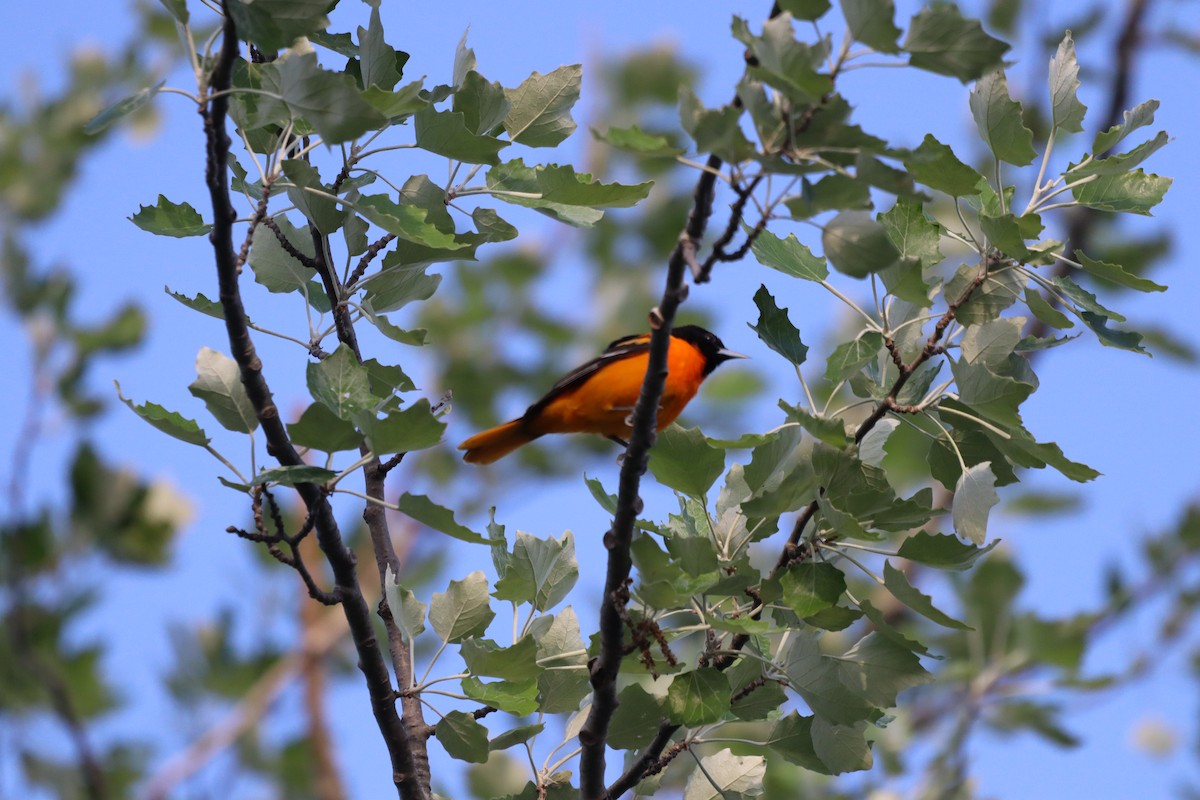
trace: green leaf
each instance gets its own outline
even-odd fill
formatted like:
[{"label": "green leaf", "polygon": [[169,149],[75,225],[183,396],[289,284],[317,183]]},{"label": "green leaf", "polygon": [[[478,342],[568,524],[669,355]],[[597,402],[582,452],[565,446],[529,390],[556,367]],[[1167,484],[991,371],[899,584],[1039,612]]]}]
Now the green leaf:
[{"label": "green leaf", "polygon": [[318,484],[326,483],[337,475],[335,471],[312,465],[290,465],[261,470],[251,481],[251,485],[263,485],[273,483],[293,487],[303,483]]},{"label": "green leaf", "polygon": [[342,343],[334,352],[321,361],[309,363],[306,369],[307,385],[313,398],[324,405],[340,419],[353,422],[356,416],[373,408],[380,401],[370,391],[369,375],[348,346]]},{"label": "green leaf", "polygon": [[1097,134],[1093,143],[1093,152],[1099,156],[1113,149],[1134,131],[1153,123],[1154,116],[1160,104],[1158,100],[1149,100],[1140,104],[1133,109],[1123,112],[1123,122]]},{"label": "green leaf", "polygon": [[704,498],[708,490],[724,470],[725,451],[711,446],[698,428],[683,428],[676,423],[658,433],[655,445],[651,450],[649,468],[659,483],[691,497]]},{"label": "green leaf", "polygon": [[700,768],[691,772],[683,790],[683,800],[733,800],[737,798],[757,797],[763,793],[763,781],[766,771],[766,760],[760,755],[736,756],[727,748],[700,758]]},{"label": "green leaf", "polygon": [[862,278],[896,264],[901,256],[892,243],[885,227],[862,211],[844,211],[837,215],[825,225],[822,231],[822,243],[826,257],[837,271],[855,278]]},{"label": "green leaf", "polygon": [[1158,292],[1165,291],[1168,287],[1156,283],[1150,280],[1126,272],[1122,266],[1094,260],[1079,250],[1075,254],[1084,270],[1097,277],[1107,281],[1143,292]]},{"label": "green leaf", "polygon": [[358,448],[362,439],[354,425],[336,416],[324,403],[314,402],[308,407],[297,421],[287,426],[289,435],[294,444],[330,453]]},{"label": "green leaf", "polygon": [[1128,152],[1104,158],[1097,158],[1069,167],[1067,175],[1073,181],[1091,175],[1107,175],[1127,172],[1141,164],[1171,140],[1166,131],[1160,131],[1151,139],[1143,142]]},{"label": "green leaf", "polygon": [[608,514],[615,514],[617,507],[617,495],[607,493],[600,481],[598,479],[588,478],[585,473],[584,479],[590,493],[593,497]]},{"label": "green leaf", "polygon": [[456,522],[452,511],[436,504],[424,495],[403,493],[397,501],[398,510],[407,516],[433,529],[463,541],[479,544],[491,544],[490,540]]},{"label": "green leaf", "polygon": [[1072,193],[1076,201],[1082,205],[1102,210],[1130,213],[1149,216],[1150,210],[1160,202],[1172,183],[1172,179],[1146,173],[1141,168],[1130,172],[1098,176],[1095,180],[1073,187]]},{"label": "green leaf", "polygon": [[956,5],[938,4],[924,9],[912,18],[906,38],[902,45],[903,50],[909,53],[912,66],[939,74],[955,77],[964,82],[979,78],[985,71],[999,64],[1009,45],[988,35],[977,20],[963,18]]},{"label": "green leaf", "polygon": [[544,723],[537,723],[511,728],[489,741],[489,751],[495,751],[503,750],[525,742],[544,730]]},{"label": "green leaf", "polygon": [[512,106],[502,120],[510,140],[532,147],[553,147],[565,140],[577,127],[570,115],[571,108],[579,98],[582,78],[581,64],[560,67],[545,76],[535,71],[515,89],[504,92]]},{"label": "green leaf", "polygon": [[825,375],[825,380],[833,386],[857,373],[865,365],[876,359],[884,347],[883,335],[875,331],[865,331],[853,340],[838,345],[828,359]]},{"label": "green leaf", "polygon": [[317,228],[322,234],[330,234],[340,228],[346,217],[346,213],[338,202],[324,195],[331,194],[330,189],[322,184],[319,173],[315,168],[302,159],[289,158],[282,162],[281,167],[288,180],[294,185],[287,189],[288,198]]},{"label": "green leaf", "polygon": [[440,719],[435,727],[435,735],[441,745],[452,758],[473,763],[487,763],[489,753],[487,729],[478,723],[471,714],[455,710],[447,713]]},{"label": "green leaf", "polygon": [[618,705],[610,724],[608,739],[608,745],[613,748],[629,750],[641,748],[650,743],[653,739],[663,715],[659,699],[650,694],[640,684],[632,683],[622,688],[618,696]]},{"label": "green leaf", "polygon": [[[519,530],[507,571],[495,585],[495,595],[498,599],[519,601],[528,598],[536,610],[544,612],[558,604],[566,597],[578,578],[578,568],[573,537],[568,531],[559,539],[541,539]],[[509,588],[515,588],[515,595]]]},{"label": "green leaf", "polygon": [[794,104],[818,104],[821,98],[832,91],[832,81],[828,75],[820,73],[819,69],[828,50],[828,45],[823,40],[819,45],[810,47],[796,39],[791,18],[785,15],[778,15],[764,22],[762,35],[757,37],[752,34],[744,21],[735,17],[733,25],[734,36],[747,45],[757,62],[748,67],[747,72],[750,76],[776,88],[786,95]]},{"label": "green leaf", "polygon": [[793,632],[783,666],[791,687],[795,690],[814,712],[836,723],[851,724],[871,716],[876,710],[876,704],[864,698],[861,677],[848,670],[849,684],[843,681],[838,660],[822,653],[815,634],[807,631]]},{"label": "green leaf", "polygon": [[893,567],[890,561],[884,561],[884,582],[887,589],[899,600],[911,609],[940,625],[957,630],[974,630],[971,627],[945,614],[934,606],[931,599],[913,586],[904,572]]},{"label": "green leaf", "polygon": [[524,636],[511,646],[503,649],[489,639],[469,638],[462,643],[460,654],[469,671],[474,675],[500,678],[509,681],[517,681],[532,677],[539,670],[536,663],[537,651],[537,642],[530,636]]},{"label": "green leaf", "polygon": [[397,64],[397,53],[385,40],[378,4],[371,9],[368,28],[359,26],[357,30],[359,45],[361,78],[363,87],[375,86],[391,91],[401,77]]},{"label": "green leaf", "polygon": [[605,184],[594,181],[590,174],[578,173],[569,165],[539,165],[533,169],[543,202],[559,204],[599,207],[630,207],[647,196],[653,183],[649,182],[632,185],[613,183]]},{"label": "green leaf", "polygon": [[741,110],[731,105],[715,109],[706,109],[690,88],[684,85],[680,90],[680,123],[687,134],[695,141],[697,150],[702,153],[712,153],[729,162],[736,162],[752,157],[756,150],[746,137],[740,126]]},{"label": "green leaf", "polygon": [[767,346],[779,353],[795,366],[800,366],[805,360],[808,349],[801,341],[799,331],[789,320],[786,308],[781,309],[776,305],[775,300],[763,284],[752,298],[759,309],[759,319],[756,325],[747,324]]},{"label": "green leaf", "polygon": [[1011,213],[998,216],[981,215],[979,219],[981,229],[987,238],[989,244],[1000,250],[1003,254],[1023,263],[1029,262],[1033,256],[1025,243],[1026,237],[1021,228],[1021,221]]},{"label": "green leaf", "polygon": [[1001,368],[1008,362],[1009,356],[1014,350],[1022,335],[1022,330],[1026,320],[1022,317],[1001,318],[979,325],[974,325],[967,328],[962,340],[962,358],[970,364],[981,364],[993,369]]},{"label": "green leaf", "polygon": [[1133,331],[1115,330],[1108,327],[1109,318],[1086,311],[1080,311],[1080,317],[1083,321],[1096,335],[1102,345],[1131,351],[1147,355],[1151,354],[1140,345],[1143,338],[1141,334]]},{"label": "green leaf", "polygon": [[1049,84],[1051,99],[1052,130],[1061,129],[1068,132],[1081,132],[1087,107],[1079,101],[1077,94],[1080,84],[1078,76],[1079,70],[1071,32],[1067,31],[1054,56],[1050,61],[1049,74]]},{"label": "green leaf", "polygon": [[1095,295],[1084,289],[1067,276],[1052,276],[1051,281],[1057,289],[1060,294],[1068,300],[1072,311],[1084,310],[1103,317],[1120,322],[1125,321],[1125,317],[1099,303]]},{"label": "green leaf", "polygon": [[926,134],[921,144],[917,149],[910,152],[904,163],[915,180],[931,188],[956,197],[971,196],[978,193],[978,186],[983,177],[978,171],[960,161],[949,146],[940,143],[930,134]]},{"label": "green leaf", "polygon": [[879,215],[878,220],[883,226],[891,243],[903,259],[917,262],[922,267],[932,266],[941,262],[943,258],[940,249],[941,226],[925,215],[922,204],[916,199],[908,196],[901,196],[890,210]]},{"label": "green leaf", "polygon": [[[930,682],[934,679],[921,665],[918,657],[910,650],[878,632],[874,632],[865,636],[843,655],[837,658],[839,677],[842,683],[867,701],[880,708],[895,706],[897,695],[903,690]],[[830,716],[829,721],[838,722]]]},{"label": "green leaf", "polygon": [[828,269],[825,259],[814,255],[808,247],[798,241],[793,233],[785,239],[781,239],[765,228],[752,244],[752,250],[759,262],[764,265],[789,275],[811,281],[822,282],[828,277]]},{"label": "green leaf", "polygon": [[1037,319],[1043,323],[1055,329],[1067,329],[1075,326],[1068,317],[1050,305],[1036,289],[1031,287],[1026,289],[1024,297],[1026,304]]},{"label": "green leaf", "polygon": [[114,381],[119,399],[141,418],[162,432],[187,443],[203,447],[207,446],[211,440],[196,421],[183,417],[177,412],[169,411],[157,404],[148,401],[141,405],[136,405],[122,394],[119,383]]},{"label": "green leaf", "polygon": [[467,46],[468,30],[464,32],[456,48],[453,65],[451,86],[456,88],[462,85],[468,72],[475,69],[477,65],[476,57],[473,49]]},{"label": "green leaf", "polygon": [[540,710],[548,714],[578,711],[580,701],[591,689],[588,676],[587,657],[579,630],[578,620],[573,610],[568,606],[553,617],[543,616],[536,619],[532,631],[538,643],[538,664],[544,667],[537,679],[541,702]]},{"label": "green leaf", "polygon": [[420,94],[424,90],[423,80],[418,79],[394,91],[387,91],[377,86],[369,86],[361,93],[362,99],[389,121],[394,124],[407,118],[416,112],[428,106],[430,102]]},{"label": "green leaf", "polygon": [[179,22],[186,25],[189,20],[189,15],[186,4],[186,0],[160,0],[161,5]]},{"label": "green leaf", "polygon": [[652,184],[623,185],[594,182],[590,174],[576,174],[570,166],[541,165],[528,168],[521,159],[501,163],[489,171],[486,177],[488,187],[499,192],[495,197],[506,202],[532,208],[556,220],[583,227],[594,225],[602,216],[601,207],[628,207],[647,195]]},{"label": "green leaf", "polygon": [[499,216],[493,209],[485,208],[477,208],[472,211],[472,219],[479,234],[486,237],[487,242],[498,242],[509,241],[517,237],[518,231],[515,227]]},{"label": "green leaf", "polygon": [[845,575],[836,567],[827,563],[804,562],[789,567],[779,579],[783,595],[783,602],[802,618],[810,616],[826,608],[834,606],[846,590]]},{"label": "green leaf", "polygon": [[170,296],[187,307],[209,316],[223,320],[224,316],[223,308],[218,302],[211,300],[201,293],[194,298],[190,298],[185,295],[171,291],[168,286],[164,286],[164,291]]},{"label": "green leaf", "polygon": [[476,570],[462,580],[451,580],[446,593],[433,593],[430,606],[429,619],[431,626],[443,642],[456,643],[469,636],[477,636],[482,634],[495,616],[489,605],[487,580],[482,571]]},{"label": "green leaf", "polygon": [[207,347],[202,347],[198,354],[195,365],[197,377],[188,390],[195,396],[203,400],[210,413],[226,429],[242,433],[253,433],[258,425],[257,416],[243,385],[238,365],[231,359],[218,352]]},{"label": "green leaf", "polygon": [[150,233],[181,238],[207,234],[211,229],[211,225],[204,223],[199,213],[188,203],[174,204],[163,195],[159,194],[156,206],[140,206],[140,210],[129,219],[140,228]]},{"label": "green leaf", "polygon": [[[536,679],[504,681],[484,683],[473,676],[462,679],[461,685],[464,694],[471,699],[517,716],[525,716],[535,713],[538,709],[538,688]],[[528,674],[532,674],[535,670],[531,668]]]},{"label": "green leaf", "polygon": [[836,725],[817,715],[812,722],[812,742],[814,753],[825,766],[825,774],[834,775],[870,769],[873,763],[871,749],[864,736],[866,722],[859,722],[852,726]]},{"label": "green leaf", "polygon": [[900,52],[897,42],[901,32],[894,24],[895,9],[893,0],[842,0],[841,6],[852,36],[856,40],[880,52],[892,54]]},{"label": "green leaf", "polygon": [[978,559],[998,545],[1000,540],[995,540],[983,547],[964,543],[955,536],[947,534],[933,534],[921,531],[905,539],[896,554],[906,559],[945,570],[963,571],[972,567]]},{"label": "green leaf", "polygon": [[983,462],[970,467],[962,473],[956,485],[951,510],[955,532],[977,545],[982,546],[986,539],[987,520],[991,507],[997,504],[999,499],[995,491],[995,477],[989,462]]},{"label": "green leaf", "polygon": [[604,133],[593,128],[592,133],[594,137],[624,151],[647,157],[673,157],[685,152],[683,148],[677,147],[665,136],[646,133],[636,126],[628,128],[619,128],[611,127]]},{"label": "green leaf", "polygon": [[511,107],[503,88],[498,82],[490,82],[477,72],[472,70],[466,73],[462,84],[454,94],[452,110],[463,114],[465,125],[469,132],[479,135],[487,134],[501,124]]},{"label": "green leaf", "polygon": [[[294,118],[303,118],[318,132],[325,144],[336,144],[354,139],[367,132],[384,126],[387,120],[363,99],[353,77],[348,74],[323,70],[317,64],[315,53],[298,54],[293,52],[279,62],[280,92]],[[253,8],[277,4],[292,5],[290,0],[257,0],[251,4],[234,3],[234,7]],[[307,5],[314,0],[301,0],[295,5]],[[326,0],[317,0],[326,5]]]},{"label": "green leaf", "polygon": [[793,711],[775,722],[765,743],[770,748],[790,763],[818,773],[827,773],[827,766],[817,757],[812,740],[812,727],[815,716],[802,716]]},{"label": "green leaf", "polygon": [[433,153],[466,163],[495,165],[499,163],[499,151],[510,144],[494,137],[477,134],[468,129],[464,113],[452,111],[438,111],[432,106],[426,106],[413,115],[416,146]]},{"label": "green leaf", "polygon": [[1020,166],[1029,165],[1038,156],[1032,145],[1033,133],[1024,125],[1021,105],[1011,99],[1004,71],[998,68],[980,78],[970,96],[969,104],[979,133],[997,160]]},{"label": "green leaf", "polygon": [[823,16],[831,7],[830,0],[780,0],[779,5],[781,10],[790,13],[795,19],[810,20],[816,20]]},{"label": "green leaf", "polygon": [[730,688],[728,680],[722,672],[712,667],[702,667],[675,676],[667,691],[664,708],[667,719],[676,724],[688,726],[707,724],[719,721],[730,708]]},{"label": "green leaf", "polygon": [[798,423],[816,438],[836,448],[844,448],[851,442],[847,434],[845,424],[841,419],[821,417],[808,411],[800,405],[792,406],[781,400],[779,404],[790,420]]},{"label": "green leaf", "polygon": [[148,103],[165,85],[165,81],[161,81],[153,86],[144,88],[133,94],[107,107],[85,124],[83,130],[86,135],[96,135],[110,126],[119,119],[132,113]]},{"label": "green leaf", "polygon": [[1018,410],[1020,405],[1036,389],[1036,381],[994,372],[983,364],[972,364],[963,359],[950,363],[962,403],[996,421],[1006,424],[1019,425],[1020,421]]},{"label": "green leaf", "polygon": [[240,39],[255,43],[260,49],[273,52],[291,46],[296,39],[315,32],[324,31],[329,22],[326,15],[335,4],[335,0],[231,0],[228,4],[228,10],[235,23]]},{"label": "green leaf", "polygon": [[440,442],[446,424],[433,415],[428,399],[421,398],[404,410],[390,412],[382,420],[367,412],[356,414],[354,420],[362,430],[372,450],[377,455],[412,452],[432,447]]},{"label": "green leaf", "polygon": [[385,572],[384,588],[388,605],[394,621],[404,640],[411,647],[416,636],[424,631],[427,605],[417,599],[410,589],[400,584],[390,565],[388,565]]},{"label": "green leaf", "polygon": [[371,315],[378,317],[379,314],[398,310],[412,302],[420,302],[428,299],[435,293],[441,282],[442,276],[427,274],[428,265],[396,265],[398,259],[393,252],[384,257],[381,273],[372,280],[364,297],[364,306]]},{"label": "green leaf", "polygon": [[[249,263],[255,277],[255,281],[274,293],[287,293],[295,291],[305,291],[315,272],[305,266],[288,252],[268,225],[258,225],[253,234]],[[306,229],[303,233],[296,228],[286,216],[274,217],[275,225],[294,250],[312,259],[314,253],[312,240]]]}]

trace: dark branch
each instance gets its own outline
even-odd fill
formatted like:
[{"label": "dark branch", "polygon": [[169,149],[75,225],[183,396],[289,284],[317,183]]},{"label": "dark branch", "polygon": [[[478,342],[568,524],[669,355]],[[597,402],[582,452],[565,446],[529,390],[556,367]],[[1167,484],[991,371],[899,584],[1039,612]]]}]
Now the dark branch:
[{"label": "dark branch", "polygon": [[396,238],[395,234],[389,233],[369,246],[360,259],[355,269],[346,282],[347,289],[352,289],[362,277],[370,263],[378,254],[381,251]]},{"label": "dark branch", "polygon": [[306,268],[314,271],[318,268],[315,259],[299,251],[294,245],[286,236],[271,217],[264,217],[260,223],[271,230],[279,244],[286,253]]},{"label": "dark branch", "polygon": [[[363,519],[369,532],[378,571],[381,590],[377,613],[384,624],[392,664],[398,685],[403,689],[413,684],[411,655],[387,603],[386,582],[389,569],[393,575],[399,575],[401,564],[395,551],[384,508],[386,475],[405,454],[397,454],[384,466],[364,441],[359,453],[367,459],[362,468],[366,493],[371,500],[364,504]],[[351,315],[345,301],[345,294],[349,289],[340,285],[326,255],[328,239],[310,221],[309,228],[315,251],[315,268],[331,304],[337,339],[350,349],[359,364],[363,361]],[[402,696],[402,724],[408,735],[408,744],[416,771],[416,780],[427,794],[432,781],[425,740],[429,737],[415,734],[430,727],[425,723],[420,698],[406,694]],[[388,240],[381,239],[372,246],[375,253],[386,246]],[[364,255],[363,265],[370,261]]]},{"label": "dark branch", "polygon": [[[230,348],[267,443],[267,451],[283,466],[300,465],[304,462],[293,447],[265,379],[247,324],[238,281],[240,262],[233,249],[232,225],[235,218],[227,182],[230,139],[227,132],[228,95],[233,67],[239,50],[236,27],[226,8],[221,49],[214,64],[209,87],[213,96],[201,109],[206,137],[206,182],[213,210],[212,243]],[[318,542],[332,569],[335,584],[367,684],[374,715],[389,752],[394,781],[404,800],[425,800],[429,793],[417,775],[412,744],[395,709],[390,673],[377,643],[370,612],[358,583],[355,557],[343,541],[331,507],[319,485],[308,483],[295,487],[314,521]]]}]

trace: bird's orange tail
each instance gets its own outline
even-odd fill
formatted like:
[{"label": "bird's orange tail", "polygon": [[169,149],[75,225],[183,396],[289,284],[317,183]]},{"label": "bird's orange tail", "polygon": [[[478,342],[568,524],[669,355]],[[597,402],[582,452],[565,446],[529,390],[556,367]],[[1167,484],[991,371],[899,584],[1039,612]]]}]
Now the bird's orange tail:
[{"label": "bird's orange tail", "polygon": [[494,462],[538,437],[522,429],[522,420],[518,419],[481,432],[469,438],[460,444],[458,449],[465,450],[464,461],[469,463],[486,464]]}]

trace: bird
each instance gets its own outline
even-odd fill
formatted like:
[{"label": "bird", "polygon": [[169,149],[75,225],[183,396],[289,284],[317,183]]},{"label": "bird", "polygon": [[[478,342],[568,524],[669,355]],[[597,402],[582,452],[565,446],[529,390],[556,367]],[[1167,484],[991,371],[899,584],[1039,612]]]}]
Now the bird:
[{"label": "bird", "polygon": [[[543,435],[554,433],[590,433],[604,436],[624,446],[631,431],[632,412],[640,393],[648,363],[651,334],[635,334],[612,341],[601,355],[575,369],[557,381],[545,395],[529,407],[521,417],[471,436],[459,445],[466,463],[490,464]],[[749,357],[728,349],[717,336],[697,325],[684,325],[672,329],[667,361],[668,371],[657,417],[657,429],[661,431],[673,421],[696,394],[703,380],[724,361]]]}]

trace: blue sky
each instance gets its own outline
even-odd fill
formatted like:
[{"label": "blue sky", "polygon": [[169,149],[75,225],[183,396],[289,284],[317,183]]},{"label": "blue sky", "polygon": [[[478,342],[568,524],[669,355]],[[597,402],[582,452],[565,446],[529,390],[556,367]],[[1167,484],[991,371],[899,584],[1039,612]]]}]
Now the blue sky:
[{"label": "blue sky", "polygon": [[[1200,394],[1200,372],[1162,357],[1150,359],[1085,342],[1047,352],[1037,365],[1043,386],[1023,408],[1029,430],[1056,439],[1070,457],[1098,468],[1105,476],[1084,488],[1081,512],[1037,523],[1000,515],[989,532],[1004,539],[1028,575],[1022,602],[1052,616],[1094,607],[1102,596],[1102,565],[1134,558],[1132,542],[1171,523],[1182,504],[1196,495],[1200,427],[1190,421],[1190,400]],[[158,98],[161,126],[152,138],[117,135],[85,163],[82,178],[59,215],[38,231],[39,262],[73,265],[86,314],[100,316],[129,298],[143,304],[150,316],[149,340],[136,354],[104,364],[92,378],[101,389],[117,378],[128,395],[201,417],[200,405],[188,393],[196,350],[205,345],[223,348],[220,324],[188,312],[160,291],[165,283],[176,291],[216,293],[206,241],[150,237],[125,219],[160,193],[203,209],[201,143],[197,115],[182,97]],[[504,3],[383,4],[388,39],[412,54],[406,73],[446,82],[456,45],[466,27],[482,73],[511,87],[533,71],[583,61],[584,95],[575,112],[581,129],[554,158],[578,161],[597,84],[587,69],[602,56],[666,41],[704,69],[700,95],[710,106],[727,99],[740,68],[742,47],[727,34],[732,12],[759,23],[767,3],[682,3],[545,4],[525,1]],[[148,688],[171,664],[164,624],[209,621],[219,603],[237,602],[243,585],[257,577],[246,546],[222,532],[245,515],[239,498],[213,480],[215,461],[201,451],[167,439],[118,407],[92,431],[106,456],[170,482],[191,499],[195,512],[169,577],[133,575],[112,583],[105,610],[131,620],[116,635],[100,620],[95,628],[111,639],[111,665]],[[1187,679],[1184,655],[1175,651],[1145,681],[1106,699],[1083,699],[1067,720],[1086,742],[1078,750],[1062,751],[1024,735],[1002,741],[981,735],[972,746],[982,794],[998,797],[1165,795],[1183,779],[1200,779],[1189,753],[1196,735],[1197,686]],[[1172,287],[1166,294],[1122,298],[1118,307],[1132,322],[1188,321],[1200,301],[1200,284],[1185,256],[1200,250],[1194,210],[1200,204],[1194,59],[1157,41],[1143,51],[1130,101],[1162,100],[1156,124],[1177,138],[1147,166],[1177,180],[1153,219],[1126,222],[1130,233],[1170,228],[1176,238],[1172,257],[1151,277]],[[965,155],[977,148],[965,88],[956,81],[903,70],[865,70],[846,74],[840,88],[860,110],[861,125],[902,145],[915,145],[927,131]],[[81,47],[105,48],[128,37],[133,22],[123,5],[70,0],[55,7],[55,26],[46,30],[44,5],[10,3],[0,15],[10,30],[39,31],[37,36],[11,37],[0,57],[0,87],[16,95],[32,73],[49,94],[61,80],[59,63]],[[765,282],[807,335],[818,336],[830,320],[829,296],[780,281],[748,261],[720,273],[712,286],[695,289],[689,302],[714,309],[725,322],[719,333],[737,351],[766,354],[742,322],[754,319],[753,289]],[[602,558],[598,534],[606,524],[576,475],[501,499],[500,520],[543,536],[574,530],[585,571],[577,594],[600,584],[585,566]],[[340,691],[333,705],[344,764],[383,755],[359,687]],[[1089,661],[1089,671],[1103,672],[1152,640],[1154,608],[1140,620],[1108,634]],[[282,408],[303,403],[302,356],[267,343],[263,357]],[[1131,746],[1132,726],[1144,719],[1161,719],[1183,737],[1173,756],[1158,762]],[[1045,59],[1026,42],[1015,48],[1010,82],[1017,93],[1044,92]],[[130,697],[131,709],[112,724],[137,729],[170,712],[165,698],[151,687]],[[1200,21],[1195,5],[1160,1],[1148,27],[1194,29]],[[1043,30],[1061,30],[1085,3],[1059,1],[1038,7]],[[33,474],[60,476],[65,444],[53,436],[35,460]],[[535,238],[565,237],[539,216],[505,215]],[[1079,59],[1092,76],[1110,61],[1106,50],[1085,42]],[[351,770],[359,797],[382,796],[370,768]],[[1082,98],[1092,110],[1088,132],[1104,104],[1086,71]],[[24,390],[5,392],[0,408],[10,420],[23,411]],[[762,430],[775,407],[771,397],[744,427]],[[60,498],[63,487],[50,481],[31,487],[33,497]],[[585,254],[564,253],[564,275],[586,269]],[[26,375],[26,348],[12,344],[12,374]],[[1033,484],[1052,490],[1069,488],[1064,478],[1037,475]],[[615,485],[615,466],[603,462],[589,472]],[[11,344],[25,336],[4,317],[0,333]],[[284,319],[297,308],[272,297],[270,312]],[[452,419],[447,445],[472,432]],[[188,72],[176,70],[167,84],[190,89]],[[670,497],[650,491],[651,507],[669,508]],[[1200,338],[1178,322],[1172,327],[1196,347]],[[10,452],[14,433],[2,430],[0,453]],[[900,2],[899,19],[906,19],[915,4]],[[231,437],[219,440],[235,453],[241,448]],[[1092,41],[1108,45],[1110,30]]]}]

